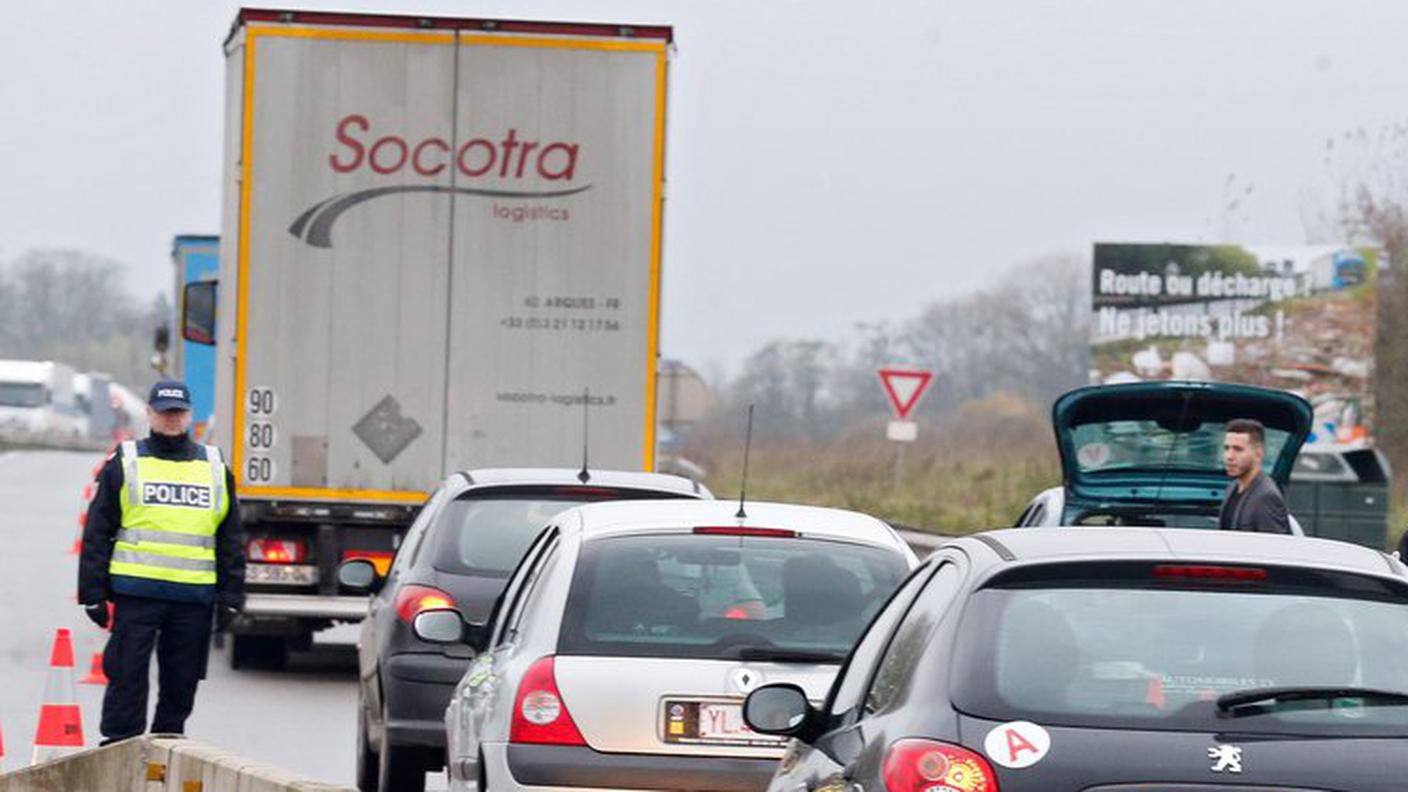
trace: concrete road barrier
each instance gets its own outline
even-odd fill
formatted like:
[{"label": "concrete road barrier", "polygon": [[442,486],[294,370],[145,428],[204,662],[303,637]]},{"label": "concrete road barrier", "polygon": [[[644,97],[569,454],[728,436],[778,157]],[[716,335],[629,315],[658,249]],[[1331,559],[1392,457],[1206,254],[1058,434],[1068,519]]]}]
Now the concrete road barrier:
[{"label": "concrete road barrier", "polygon": [[145,736],[81,752],[57,760],[0,776],[0,792],[67,792],[74,789],[89,792],[355,792],[353,788],[305,779],[283,769],[240,757],[208,745],[185,739]]}]

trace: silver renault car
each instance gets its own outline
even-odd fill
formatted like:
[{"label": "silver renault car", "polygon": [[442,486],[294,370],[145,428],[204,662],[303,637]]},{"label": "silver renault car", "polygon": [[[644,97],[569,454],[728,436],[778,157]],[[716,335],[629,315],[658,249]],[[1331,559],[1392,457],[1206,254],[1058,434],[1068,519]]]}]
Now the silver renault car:
[{"label": "silver renault car", "polygon": [[762,790],[782,757],[785,740],[754,733],[742,722],[741,704],[748,692],[766,682],[789,681],[820,702],[856,637],[917,562],[911,550],[887,524],[866,515],[833,509],[776,504],[711,502],[624,502],[579,506],[554,517],[525,555],[486,625],[467,624],[455,609],[424,610],[413,627],[425,641],[465,641],[479,651],[446,709],[447,768],[451,790],[652,789]]}]

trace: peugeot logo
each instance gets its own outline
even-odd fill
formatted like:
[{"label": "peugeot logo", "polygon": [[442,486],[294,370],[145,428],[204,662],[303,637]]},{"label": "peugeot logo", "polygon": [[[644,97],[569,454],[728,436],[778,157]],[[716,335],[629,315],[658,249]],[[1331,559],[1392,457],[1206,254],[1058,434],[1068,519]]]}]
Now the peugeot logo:
[{"label": "peugeot logo", "polygon": [[1231,745],[1216,745],[1208,748],[1208,757],[1213,763],[1211,767],[1212,772],[1220,773],[1224,772],[1238,774],[1242,773],[1242,750],[1239,746]]}]

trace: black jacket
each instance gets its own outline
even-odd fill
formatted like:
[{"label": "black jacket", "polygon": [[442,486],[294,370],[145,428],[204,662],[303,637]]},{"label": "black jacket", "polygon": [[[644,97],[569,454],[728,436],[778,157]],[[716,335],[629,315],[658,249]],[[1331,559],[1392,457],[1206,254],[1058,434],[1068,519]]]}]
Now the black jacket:
[{"label": "black jacket", "polygon": [[[1260,473],[1241,496],[1232,515],[1231,525],[1236,530],[1291,534],[1288,511],[1282,494],[1275,482],[1264,473]],[[1219,527],[1223,524],[1228,506],[1228,500],[1237,486],[1235,481],[1229,485],[1219,512]]]},{"label": "black jacket", "polygon": [[[106,460],[97,479],[97,488],[88,509],[79,564],[78,585],[78,602],[84,606],[109,601],[114,594],[108,569],[121,520],[120,491],[124,484],[121,445]],[[245,539],[240,523],[233,475],[227,464],[225,488],[229,498],[229,510],[216,531],[216,558],[217,580],[213,593],[215,602],[235,608],[243,608],[245,567],[244,547]],[[188,461],[205,458],[204,447],[193,442],[188,437],[170,438],[154,434],[138,443],[139,453],[175,461]],[[192,591],[203,601],[208,601],[209,591],[205,586],[188,586],[151,581],[139,592],[125,592],[166,599],[192,599]],[[123,577],[123,581],[139,579]]]}]

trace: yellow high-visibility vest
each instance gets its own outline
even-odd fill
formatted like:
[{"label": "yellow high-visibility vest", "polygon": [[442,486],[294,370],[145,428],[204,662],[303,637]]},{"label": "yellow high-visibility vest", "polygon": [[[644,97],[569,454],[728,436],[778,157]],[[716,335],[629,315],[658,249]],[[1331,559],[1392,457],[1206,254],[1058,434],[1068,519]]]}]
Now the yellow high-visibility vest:
[{"label": "yellow high-visibility vest", "polygon": [[206,460],[176,461],[139,455],[135,441],[122,443],[124,484],[120,493],[122,520],[109,567],[109,574],[191,585],[215,586],[216,582],[216,531],[229,509],[229,495],[225,488],[225,468],[218,448],[206,446]]}]

